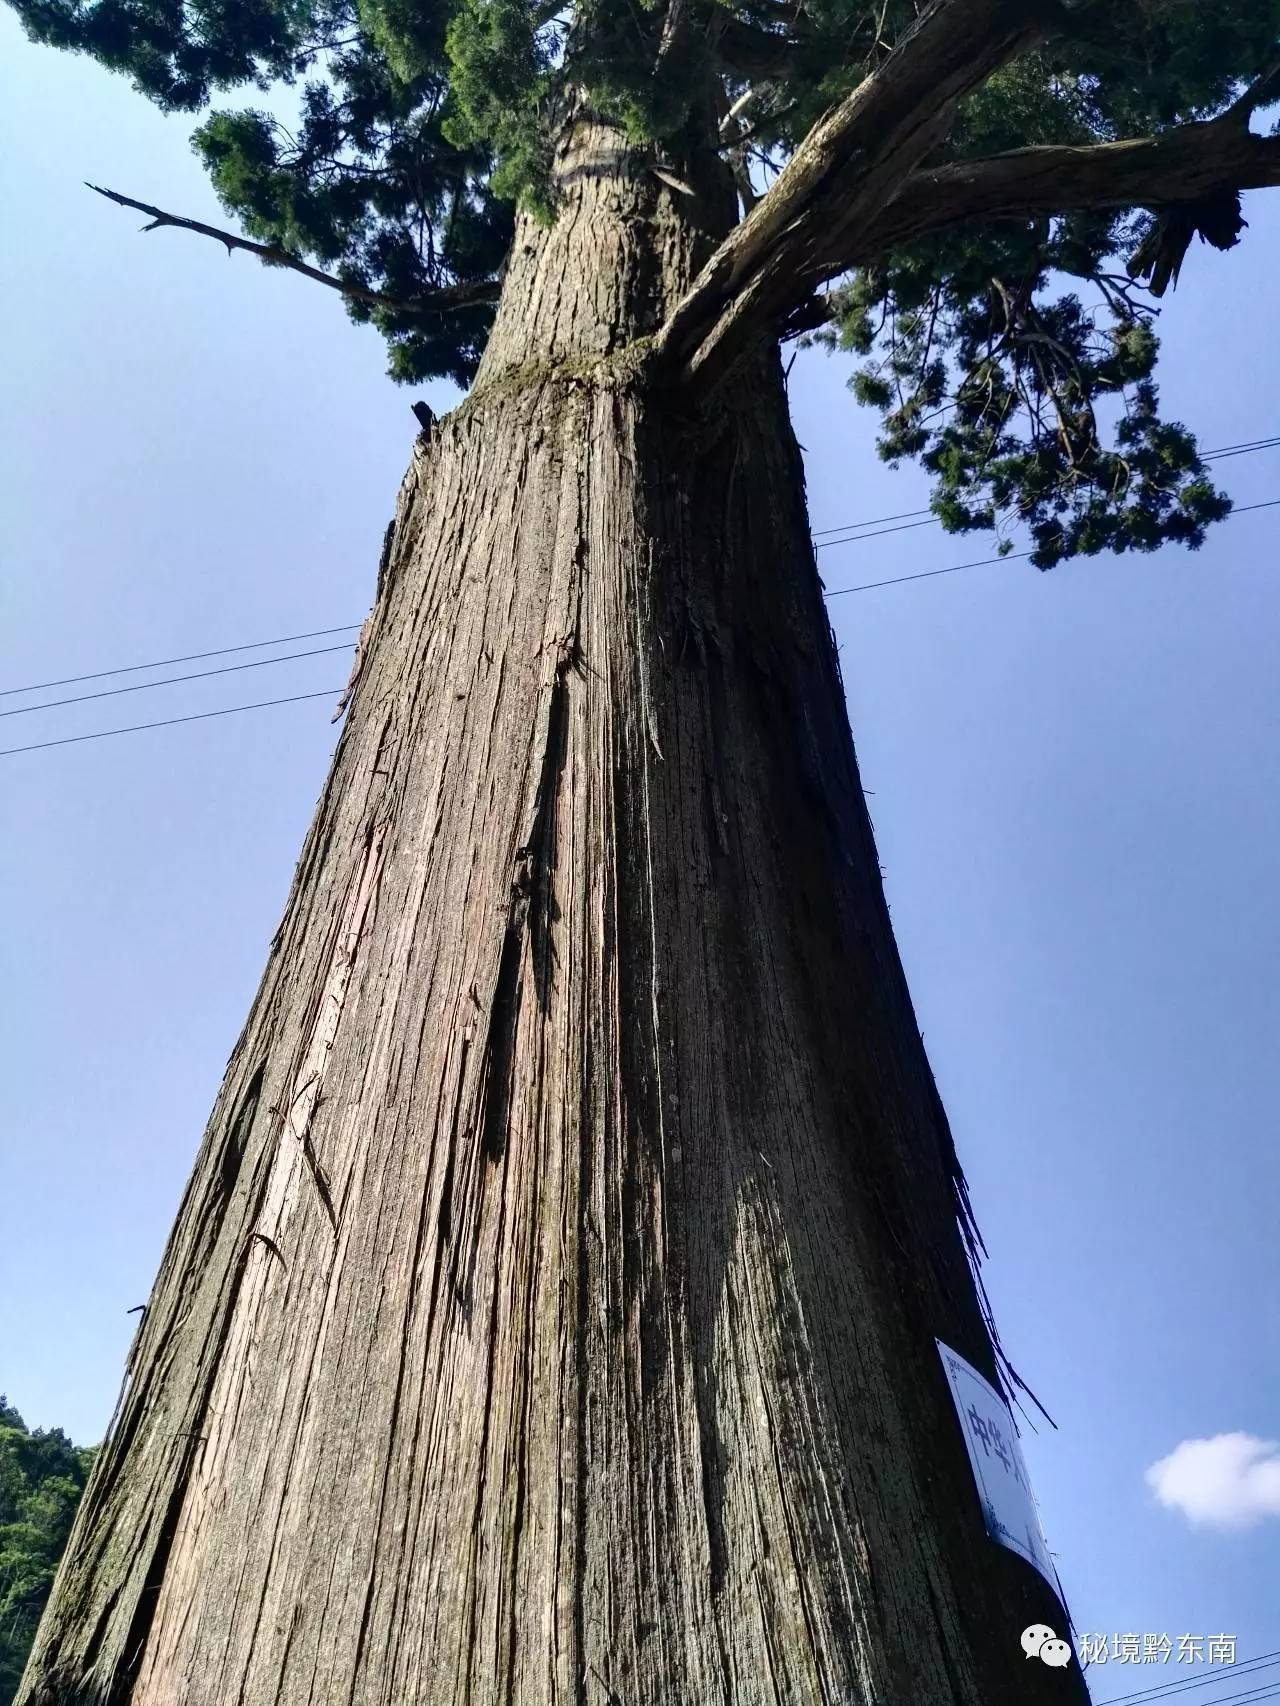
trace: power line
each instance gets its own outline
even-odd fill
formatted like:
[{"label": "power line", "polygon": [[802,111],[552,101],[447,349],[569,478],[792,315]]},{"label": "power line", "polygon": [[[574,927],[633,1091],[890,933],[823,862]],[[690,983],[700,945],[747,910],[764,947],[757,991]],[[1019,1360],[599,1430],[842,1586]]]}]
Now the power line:
[{"label": "power line", "polygon": [[233,714],[340,694],[344,688],[335,688],[178,717],[115,729],[105,730],[37,743],[16,748],[0,749],[0,757],[52,747],[89,741]]},{"label": "power line", "polygon": [[[36,750],[193,721],[325,696],[327,692],[341,693],[344,689],[336,688],[319,693],[300,695],[181,717],[32,744],[18,748],[0,749],[0,757]],[[824,593],[826,599],[964,571],[971,568],[1027,558],[1033,553],[1028,550],[868,583],[862,583]],[[1235,508],[1232,515],[1280,506],[1280,498]],[[264,663],[290,661],[286,659],[260,660]],[[298,658],[319,653],[290,654]],[[200,675],[226,673],[219,671],[200,672]],[[347,647],[319,649],[323,651],[343,650]],[[51,708],[46,705],[28,708],[33,710]],[[174,680],[197,679],[197,675]],[[169,685],[170,681],[151,685]],[[107,695],[87,695],[91,698]],[[0,715],[11,715],[17,713],[7,712]],[[70,700],[57,703],[77,702]]]},{"label": "power line", "polygon": [[1214,1696],[1210,1702],[1206,1702],[1203,1706],[1261,1706],[1262,1702],[1280,1698],[1280,1685],[1276,1685],[1273,1679],[1268,1679],[1268,1683],[1263,1688],[1225,1696]]},{"label": "power line", "polygon": [[[826,538],[814,546],[816,551],[839,545],[862,542],[889,534],[921,527],[940,525],[940,518],[932,517],[926,520],[903,522],[898,525],[882,528],[869,532],[852,532],[838,538]],[[1229,454],[1244,454],[1249,449],[1258,447],[1244,447],[1246,448]]]},{"label": "power line", "polygon": [[861,522],[852,522],[814,531],[812,537],[820,538],[832,533],[844,531],[851,528],[877,526],[883,523],[899,521],[931,513],[928,508],[924,508],[877,518],[870,518]]},{"label": "power line", "polygon": [[272,645],[293,643],[315,637],[325,637],[338,632],[350,632],[360,628],[360,622],[271,639],[245,643],[197,653],[99,671],[6,689],[0,689],[0,697],[4,697],[128,673],[169,666],[190,661],[201,661],[208,658],[251,649],[261,649]]},{"label": "power line", "polygon": [[[862,583],[823,593],[827,600],[849,594],[962,571],[970,568],[1030,557],[1034,552],[1027,550],[928,571],[923,571],[870,583]],[[1249,512],[1280,506],[1280,498],[1252,504],[1236,506],[1226,519]]]},{"label": "power line", "polygon": [[[1025,550],[926,571],[920,571],[874,582],[857,584],[824,592],[824,599],[828,601],[838,597],[966,571],[973,568],[1026,559],[1033,554],[1031,550]],[[0,756],[80,741],[106,737],[118,733],[126,733],[149,728],[167,726],[171,723],[199,720],[201,716],[214,716],[228,714],[227,712],[207,712],[198,716],[170,719],[161,722],[138,725],[119,730],[109,730],[98,733],[66,738],[62,740],[45,742],[12,749],[0,749]],[[1232,516],[1280,506],[1280,499],[1272,499],[1248,505],[1238,506],[1231,512]],[[259,660],[260,665],[288,661],[294,657],[303,657],[336,650],[346,650],[347,647],[322,648],[310,653],[290,654],[287,658]],[[216,670],[144,685],[163,686],[174,682],[229,672],[226,670]],[[245,707],[231,707],[232,711],[243,709],[256,709],[262,706],[296,702],[295,698],[285,698]],[[116,689],[105,693],[82,696],[88,698],[110,696],[112,692],[130,691],[134,689]],[[23,708],[37,710],[52,708],[52,704]],[[78,702],[75,698],[51,703],[62,704]],[[236,669],[260,666],[255,664],[230,667]],[[0,716],[20,714],[14,711],[0,712]],[[324,695],[302,695],[297,698],[308,698]]]},{"label": "power line", "polygon": [[344,644],[315,649],[264,660],[259,660],[143,683],[128,685],[26,706],[0,711],[0,719],[93,700],[182,683],[320,655],[350,651],[350,646]]},{"label": "power line", "polygon": [[902,521],[896,525],[876,529],[870,532],[851,534],[845,537],[824,539],[815,545],[815,550],[822,550],[834,545],[858,542],[906,530],[939,525],[939,519],[931,515],[927,520]]},{"label": "power line", "polygon": [[1280,434],[1250,441],[1244,441],[1200,452],[1201,461],[1212,461],[1237,455],[1256,452],[1275,448],[1280,445]]},{"label": "power line", "polygon": [[1226,459],[1267,449],[1273,449],[1280,443],[1280,439],[1276,439],[1226,448],[1203,456],[1201,460],[1212,461]]},{"label": "power line", "polygon": [[[816,550],[826,549],[828,545],[854,542],[916,527],[939,525],[939,519],[927,508],[894,515],[851,522],[814,531],[812,537],[826,542],[815,545]],[[1199,453],[1202,461],[1211,461],[1280,447],[1280,434],[1267,438],[1220,447]],[[832,539],[830,534],[849,534],[850,538]],[[908,523],[908,526],[880,526],[892,522]],[[864,532],[869,528],[880,528],[879,532]],[[924,516],[926,520],[914,520]]]},{"label": "power line", "polygon": [[[1280,1685],[1276,1684],[1274,1679],[1270,1679],[1262,1687],[1224,1696],[1214,1695],[1197,1706],[1261,1706],[1262,1701],[1269,1701],[1280,1697]],[[1200,1686],[1211,1681],[1230,1680],[1231,1670],[1224,1670],[1218,1678],[1202,1678]],[[1139,1701],[1151,1699],[1153,1695],[1142,1692],[1133,1698]],[[1102,1702],[1098,1706],[1114,1706],[1114,1702]]]},{"label": "power line", "polygon": [[976,567],[1030,557],[1033,553],[1028,550],[927,571],[923,571],[870,583],[862,583],[823,593],[826,600],[853,593],[901,584],[905,582],[951,574]]},{"label": "power line", "polygon": [[[1129,1702],[1140,1700],[1147,1701],[1172,1695],[1234,1679],[1280,1664],[1280,1648],[1239,1662],[1214,1673],[1169,1683],[1162,1682],[1124,1695],[1110,1697],[1096,1706],[1125,1706]],[[1224,1706],[1220,1698],[1214,1706]]]},{"label": "power line", "polygon": [[[255,649],[261,649],[339,633],[355,632],[361,625],[357,622],[257,641],[244,643],[127,666],[122,666],[0,690],[0,698],[129,673],[133,673]],[[883,526],[884,533],[908,530],[887,524],[910,521],[915,526],[936,525],[938,520],[927,508],[847,523],[813,532],[814,540],[824,539],[832,534]],[[1280,446],[1280,435],[1222,447],[1201,453],[1203,459],[1237,455]],[[928,571],[921,575],[898,577],[884,582],[868,583],[868,588],[898,584],[903,580],[925,578],[1002,559],[986,559],[980,564],[957,565],[948,569]],[[883,534],[860,532],[858,538],[875,538]],[[1238,506],[1233,514],[1252,508],[1264,506]],[[840,539],[829,543],[852,543],[857,539]],[[267,662],[287,661],[287,659],[272,659]],[[818,545],[815,549],[825,549],[826,545]],[[76,702],[69,699],[57,704]],[[1014,556],[1025,556],[1030,553],[1018,553]],[[840,589],[844,592],[858,589]],[[192,676],[178,679],[196,679]],[[827,596],[840,596],[839,592]]]}]

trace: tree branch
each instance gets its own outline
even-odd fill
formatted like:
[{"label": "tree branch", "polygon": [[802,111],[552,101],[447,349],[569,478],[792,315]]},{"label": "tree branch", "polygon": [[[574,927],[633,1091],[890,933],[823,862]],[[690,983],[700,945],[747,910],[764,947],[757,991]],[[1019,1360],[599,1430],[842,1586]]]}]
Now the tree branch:
[{"label": "tree branch", "polygon": [[499,289],[496,281],[464,283],[433,291],[409,301],[400,301],[376,290],[345,280],[314,267],[276,245],[263,244],[189,218],[173,215],[150,205],[97,185],[87,184],[94,191],[121,206],[134,209],[148,216],[151,222],[141,229],[148,231],[163,227],[172,227],[191,231],[223,243],[229,255],[237,249],[254,254],[266,265],[287,268],[325,285],[354,300],[400,314],[417,316],[455,311],[469,306],[496,301]]},{"label": "tree branch", "polygon": [[729,107],[719,122],[718,133],[721,139],[727,141],[732,140],[735,125],[746,125],[748,122],[743,116],[748,108],[757,101],[772,92],[772,85],[766,82],[749,86]]},{"label": "tree branch", "polygon": [[1185,126],[1163,136],[1087,146],[1044,146],[915,172],[907,178],[892,201],[864,228],[826,246],[817,265],[817,283],[876,258],[895,246],[962,224],[1091,210],[1168,206],[1222,192],[1280,185],[1280,137],[1258,137],[1235,124],[1219,120]]},{"label": "tree branch", "polygon": [[721,151],[740,150],[755,139],[766,126],[775,126],[790,115],[800,103],[789,101],[776,108],[765,108],[748,122],[744,122],[735,135],[721,138]]},{"label": "tree branch", "polygon": [[1280,136],[1258,137],[1233,121],[1233,108],[1216,120],[1188,125],[1161,136],[1093,145],[1034,147],[911,173],[883,211],[863,228],[821,248],[805,289],[798,287],[780,334],[789,338],[827,322],[834,310],[829,298],[812,296],[811,290],[855,267],[868,265],[896,247],[959,226],[1080,211],[1172,206],[1226,192],[1280,186]]},{"label": "tree branch", "polygon": [[1233,104],[1226,116],[1247,126],[1254,111],[1268,106],[1280,101],[1280,55],[1276,55],[1268,63],[1256,79]]},{"label": "tree branch", "polygon": [[881,65],[817,124],[753,212],[725,239],[668,319],[657,339],[658,358],[701,387],[717,382],[766,327],[775,327],[821,280],[821,257],[879,216],[913,170],[947,134],[958,103],[995,70],[1034,43],[1044,31],[1045,7],[1041,0],[935,0]]}]

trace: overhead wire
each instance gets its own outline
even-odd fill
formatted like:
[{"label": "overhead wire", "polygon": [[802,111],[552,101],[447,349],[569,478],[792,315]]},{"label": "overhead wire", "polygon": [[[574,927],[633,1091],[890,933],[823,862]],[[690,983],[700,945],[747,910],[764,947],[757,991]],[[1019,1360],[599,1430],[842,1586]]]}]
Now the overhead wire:
[{"label": "overhead wire", "polygon": [[70,744],[74,744],[217,717],[340,694],[343,687],[334,687],[329,689],[165,719],[147,723],[91,732],[32,744],[14,748],[0,748],[0,757]]},{"label": "overhead wire", "polygon": [[[362,624],[357,622],[233,645],[141,663],[116,667],[7,688],[0,688],[1,698],[130,673],[134,673],[251,650],[289,644],[339,633],[354,633]],[[831,543],[854,543],[859,538],[873,538],[897,531],[910,530],[889,524],[907,522],[915,526],[935,525],[939,519],[926,508],[842,524],[814,531],[812,536],[816,541],[834,534],[881,527],[880,533],[857,531],[857,538],[834,540]],[[1280,446],[1280,435],[1220,447],[1201,453],[1203,460],[1250,453]],[[897,577],[888,581],[867,583],[868,588],[897,584],[906,579],[926,578],[968,567],[981,566],[990,561],[1003,560],[1030,553],[1007,554],[1004,559],[983,559],[981,563],[958,565],[913,576]],[[1232,513],[1239,513],[1258,506],[1238,506]],[[288,659],[272,659],[267,662],[286,661]],[[74,701],[66,700],[51,703],[69,703]]]},{"label": "overhead wire", "polygon": [[1213,461],[1232,458],[1239,455],[1248,454],[1263,450],[1276,448],[1280,443],[1280,439],[1272,439],[1225,448],[1202,456],[1202,460]]},{"label": "overhead wire", "polygon": [[[1261,1702],[1280,1698],[1280,1685],[1274,1679],[1269,1679],[1262,1687],[1224,1696],[1214,1695],[1205,1700],[1195,1703],[1195,1706],[1261,1706]],[[1167,1698],[1169,1696],[1139,1691],[1132,1699],[1138,1702],[1148,1703],[1153,1699]],[[1114,1699],[1095,1703],[1095,1706],[1115,1706]],[[1230,1670],[1224,1670],[1220,1677],[1212,1680],[1230,1680]],[[1210,1680],[1207,1676],[1201,1681],[1202,1686]]]},{"label": "overhead wire", "polygon": [[243,671],[316,656],[349,651],[351,646],[344,644],[289,654],[279,657],[251,661],[154,681],[132,684],[30,705],[0,710],[0,719],[115,696]]},{"label": "overhead wire", "polygon": [[[826,549],[833,545],[851,543],[917,527],[940,525],[940,519],[926,508],[859,522],[853,522],[814,531],[815,550]],[[1220,447],[1199,453],[1202,461],[1211,461],[1280,447],[1280,434],[1271,437]],[[905,524],[900,526],[880,526],[892,522]],[[830,537],[836,534],[847,535],[840,538]],[[869,532],[864,529],[879,529]]]},{"label": "overhead wire", "polygon": [[937,516],[930,516],[924,520],[906,521],[900,522],[896,525],[879,528],[869,532],[862,532],[838,538],[829,538],[815,543],[815,550],[823,550],[835,545],[860,542],[894,533],[920,528],[939,525]]},{"label": "overhead wire", "polygon": [[[1097,1702],[1095,1706],[1125,1706],[1134,1701],[1149,1701],[1239,1678],[1280,1664],[1280,1648],[1238,1662],[1203,1676],[1153,1684],[1126,1694],[1107,1697],[1104,1701]],[[1215,1706],[1224,1706],[1219,1699]]]},{"label": "overhead wire", "polygon": [[355,631],[362,625],[358,622],[313,631],[236,645],[128,666],[124,666],[0,690],[0,698],[129,673],[221,656],[252,649],[259,649],[278,644],[289,644],[315,637],[326,637],[334,633]]},{"label": "overhead wire", "polygon": [[932,514],[928,507],[876,518],[870,518],[861,522],[848,522],[824,529],[814,530],[812,536],[816,539],[831,533],[846,531],[853,528],[877,526],[883,523],[894,522],[909,519],[913,517]]},{"label": "overhead wire", "polygon": [[[117,730],[109,730],[10,748],[0,748],[0,757],[119,734],[136,732],[238,711],[265,708],[272,705],[292,703],[302,699],[325,696],[323,692],[266,701],[243,707],[232,707],[226,712],[210,712],[130,726]],[[1026,550],[925,571],[919,571],[906,575],[824,591],[824,598],[828,600],[838,597],[919,580],[962,572],[969,569],[1028,558],[1033,552]],[[1280,506],[1280,498],[1235,508],[1232,515]],[[51,706],[36,706],[29,709],[47,709]],[[171,682],[160,682],[148,685],[167,685]],[[213,671],[200,674],[217,674],[223,671]],[[347,649],[343,648],[324,648],[320,650]],[[326,691],[342,692],[341,688]],[[289,661],[283,659],[263,661]],[[298,656],[315,654],[292,654]]]},{"label": "overhead wire", "polygon": [[[27,711],[36,711],[153,686],[158,687],[254,667],[337,651],[347,651],[345,645],[289,655],[280,659],[257,660],[250,664],[231,666],[151,683],[135,684],[127,688],[110,690],[13,710],[0,712],[0,717],[11,716]],[[824,599],[829,600],[839,597],[969,570],[973,568],[1026,559],[1034,553],[1030,549],[924,571],[824,591]],[[100,735],[88,735],[0,750],[0,756],[40,749],[44,747],[72,743],[77,740],[99,738],[117,732],[123,733],[167,725],[166,721],[135,726],[117,731],[102,731]],[[1280,506],[1280,498],[1237,507],[1231,512],[1232,516]],[[295,702],[291,698],[262,702],[262,706]],[[200,719],[199,717],[171,719],[176,722]],[[248,706],[242,709],[255,709],[261,706]],[[205,713],[202,715],[215,715],[220,713]]]},{"label": "overhead wire", "polygon": [[918,571],[905,575],[868,583],[861,583],[824,592],[824,598],[828,600],[849,594],[901,584],[911,581],[952,574],[966,570],[995,563],[1013,561],[1030,557],[1033,553],[1029,549],[1021,552],[1012,552],[988,558],[927,571]]},{"label": "overhead wire", "polygon": [[[22,687],[0,689],[1,697],[172,665],[338,633],[354,632],[361,624],[352,623],[168,658],[55,679]],[[151,688],[158,688],[350,649],[346,644],[322,648],[146,682],[0,711],[0,718],[40,711]],[[8,748],[0,748],[0,757],[183,723],[325,696],[335,689],[262,701],[247,705],[178,717]],[[824,598],[828,600],[857,593],[943,576],[1009,561],[1024,560],[1034,554],[1029,549],[906,574],[829,590],[824,588]],[[1202,453],[1204,460],[1280,446],[1280,435],[1226,446]],[[1280,506],[1279,498],[1235,506],[1228,517]],[[925,512],[915,511],[874,519],[887,523],[906,521],[913,527],[930,524],[909,519]],[[882,530],[891,533],[908,529],[890,524]],[[829,543],[848,543],[856,540],[836,540]]]},{"label": "overhead wire", "polygon": [[[1026,550],[1019,552],[1012,552],[968,563],[953,565],[938,569],[911,573],[903,576],[826,591],[823,596],[828,600],[844,595],[962,571],[968,569],[1000,562],[1013,561],[1030,557],[1034,552]],[[1254,511],[1280,506],[1280,498],[1247,505],[1237,505],[1226,519]]]}]

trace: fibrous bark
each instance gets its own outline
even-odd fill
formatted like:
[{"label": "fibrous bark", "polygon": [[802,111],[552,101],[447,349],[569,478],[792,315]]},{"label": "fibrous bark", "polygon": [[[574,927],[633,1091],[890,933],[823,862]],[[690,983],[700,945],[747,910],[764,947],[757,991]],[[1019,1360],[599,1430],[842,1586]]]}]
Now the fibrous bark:
[{"label": "fibrous bark", "polygon": [[1018,1632],[1062,1617],[1041,1578],[987,1538],[934,1340],[998,1377],[956,1212],[962,1185],[893,944],[807,527],[801,466],[774,356],[747,361],[709,416],[692,409],[644,352],[728,225],[731,188],[708,162],[696,197],[671,192],[604,127],[580,123],[558,160],[564,199],[552,230],[522,223],[477,391],[415,448],[347,722],[257,999],[227,1072],[22,1691],[21,1706],[604,1706],[980,1706],[1084,1698],[1075,1678],[1026,1663]]}]

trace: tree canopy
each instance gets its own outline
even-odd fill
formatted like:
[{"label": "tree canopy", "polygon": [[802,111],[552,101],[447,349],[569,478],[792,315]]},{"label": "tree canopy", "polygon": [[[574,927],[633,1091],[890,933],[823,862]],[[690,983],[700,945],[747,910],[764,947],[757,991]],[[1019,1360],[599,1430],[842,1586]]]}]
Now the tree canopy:
[{"label": "tree canopy", "polygon": [[96,1448],[76,1448],[60,1429],[29,1431],[19,1413],[0,1395],[0,1706],[6,1706],[13,1699],[79,1503]]},{"label": "tree canopy", "polygon": [[954,94],[917,90],[917,109],[933,98],[942,116],[866,227],[828,220],[843,238],[826,253],[811,226],[803,254],[762,210],[792,184],[822,189],[801,211],[857,205],[856,167],[875,162],[877,143],[847,148],[840,171],[811,161],[817,136],[842,145],[877,100],[896,121],[913,62],[937,15],[966,10],[960,0],[451,0],[12,0],[32,38],[94,55],[167,110],[204,111],[230,90],[256,91],[260,105],[212,106],[193,138],[223,205],[268,262],[306,261],[344,291],[351,316],[384,332],[396,380],[474,377],[519,205],[541,220],[555,217],[554,140],[573,103],[619,126],[679,190],[690,155],[711,145],[734,171],[745,221],[738,256],[764,253],[751,230],[769,235],[771,269],[791,280],[761,288],[774,313],[769,336],[818,338],[854,356],[853,394],[882,413],[881,455],[919,459],[934,479],[934,508],[948,530],[1028,526],[1042,568],[1074,553],[1200,544],[1206,525],[1228,513],[1186,428],[1161,416],[1155,383],[1157,306],[1195,237],[1228,249],[1241,233],[1240,189],[1280,180],[1275,153],[1242,152],[1251,117],[1279,96],[1280,0],[1018,0],[969,6],[976,34],[1009,21],[1005,47],[973,62]]}]

